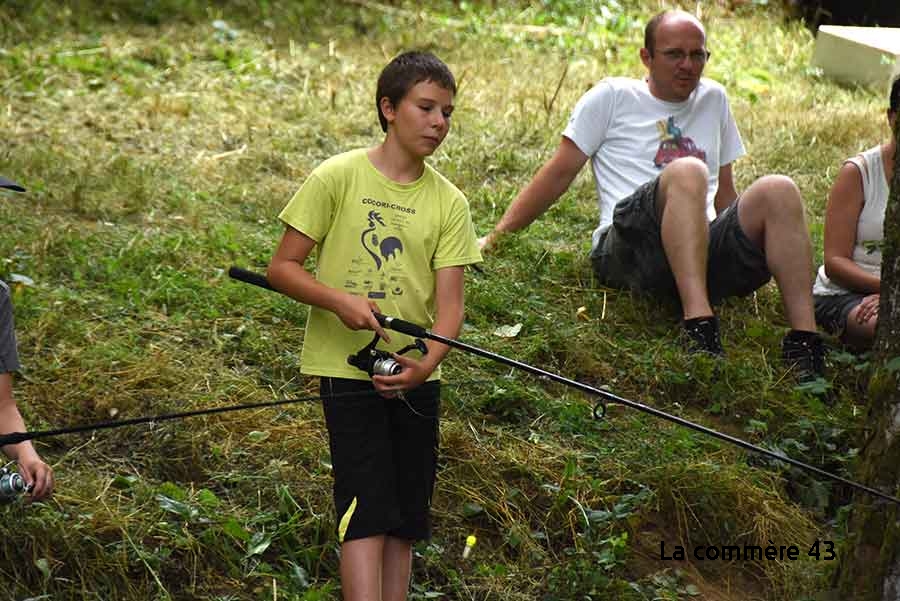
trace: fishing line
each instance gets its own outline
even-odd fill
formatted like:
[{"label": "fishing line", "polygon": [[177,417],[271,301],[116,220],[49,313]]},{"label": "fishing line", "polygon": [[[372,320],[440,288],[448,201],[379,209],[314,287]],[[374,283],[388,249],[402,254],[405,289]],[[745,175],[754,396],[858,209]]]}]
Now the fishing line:
[{"label": "fishing line", "polygon": [[[644,404],[614,394],[513,359],[432,332],[416,324],[396,318],[375,313],[375,317],[383,327],[417,338],[426,338],[511,367],[554,381],[608,401],[621,404],[741,448],[748,451],[779,461],[894,503],[900,505],[900,498],[885,493],[876,489],[821,469],[798,460],[752,444],[743,440]],[[263,275],[234,266],[229,269],[229,276],[240,281],[278,292]],[[594,417],[599,419],[598,411],[602,410],[605,416],[605,405],[601,403],[594,409]]]}]

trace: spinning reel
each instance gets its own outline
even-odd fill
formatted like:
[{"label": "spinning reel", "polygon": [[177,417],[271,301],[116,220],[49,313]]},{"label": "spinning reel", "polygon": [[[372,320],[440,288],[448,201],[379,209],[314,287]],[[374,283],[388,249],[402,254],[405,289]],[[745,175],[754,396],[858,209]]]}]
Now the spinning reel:
[{"label": "spinning reel", "polygon": [[[392,357],[391,353],[375,348],[381,337],[376,333],[372,341],[356,353],[348,356],[347,363],[367,373],[370,377],[374,375],[389,376],[397,375],[402,372],[403,366]],[[400,349],[396,354],[402,355],[412,350],[417,350],[424,355],[428,352],[427,347],[422,339],[415,338],[414,343]]]},{"label": "spinning reel", "polygon": [[12,471],[9,466],[13,464],[10,463],[0,469],[0,503],[5,503],[13,501],[20,495],[27,491],[27,487],[25,482],[21,475]]}]

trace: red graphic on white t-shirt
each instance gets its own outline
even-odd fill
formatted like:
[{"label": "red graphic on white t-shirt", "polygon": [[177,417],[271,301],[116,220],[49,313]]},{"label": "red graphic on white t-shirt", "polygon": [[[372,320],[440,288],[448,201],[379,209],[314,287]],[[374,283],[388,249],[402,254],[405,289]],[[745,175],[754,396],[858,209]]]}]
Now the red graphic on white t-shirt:
[{"label": "red graphic on white t-shirt", "polygon": [[667,121],[658,120],[657,125],[660,131],[661,142],[654,158],[654,165],[658,168],[662,168],[677,158],[692,156],[705,162],[706,158],[705,151],[697,147],[691,138],[684,136],[681,129],[674,123],[674,119],[671,115]]}]

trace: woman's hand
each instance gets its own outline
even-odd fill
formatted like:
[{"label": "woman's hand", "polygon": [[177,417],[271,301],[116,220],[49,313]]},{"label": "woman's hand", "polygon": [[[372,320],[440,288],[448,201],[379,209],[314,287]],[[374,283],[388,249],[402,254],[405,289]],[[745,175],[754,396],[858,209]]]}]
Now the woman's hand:
[{"label": "woman's hand", "polygon": [[857,313],[857,319],[858,323],[863,324],[874,318],[877,319],[878,311],[880,300],[880,294],[876,293],[864,297],[859,306],[859,310]]}]

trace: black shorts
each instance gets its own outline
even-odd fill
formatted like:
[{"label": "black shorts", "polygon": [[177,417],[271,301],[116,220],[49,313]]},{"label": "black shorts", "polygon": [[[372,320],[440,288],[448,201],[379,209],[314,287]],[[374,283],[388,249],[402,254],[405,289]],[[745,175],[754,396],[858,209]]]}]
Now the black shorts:
[{"label": "black shorts", "polygon": [[320,387],[329,439],[334,479],[333,495],[336,510],[338,538],[340,542],[380,535],[385,535],[413,541],[429,539],[431,534],[430,509],[437,465],[439,436],[438,414],[440,405],[440,381],[431,381],[405,394],[406,401],[398,398],[386,399],[376,394],[371,381],[322,377]]},{"label": "black shorts", "polygon": [[814,295],[815,318],[817,323],[829,334],[841,336],[846,329],[849,313],[862,302],[866,295],[849,292],[844,294],[830,295]]},{"label": "black shorts", "polygon": [[[634,193],[616,205],[611,226],[600,238],[597,247],[592,250],[591,257],[594,272],[602,284],[613,288],[628,289],[680,302],[675,281],[662,245],[661,230],[656,208],[656,196],[659,182],[657,178],[639,187]],[[769,281],[771,277],[763,250],[754,244],[741,229],[738,217],[738,199],[709,224],[707,287],[711,303],[717,303],[727,297],[748,295]]]}]

